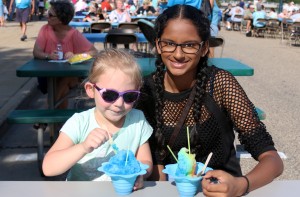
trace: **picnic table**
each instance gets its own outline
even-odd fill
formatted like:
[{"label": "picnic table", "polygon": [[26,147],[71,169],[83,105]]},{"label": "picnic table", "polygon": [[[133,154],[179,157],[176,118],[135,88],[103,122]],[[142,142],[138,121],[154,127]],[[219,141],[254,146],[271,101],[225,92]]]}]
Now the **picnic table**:
[{"label": "picnic table", "polygon": [[[66,62],[64,63],[55,63],[43,60],[33,59],[16,69],[16,73],[18,77],[48,77],[48,97],[50,108],[53,109],[54,107],[54,82],[56,77],[86,77],[92,64],[93,60],[91,60],[77,64],[72,65]],[[214,64],[216,66],[230,72],[236,76],[252,76],[254,73],[254,69],[251,67],[241,62],[231,58],[212,58],[208,60],[210,65]],[[155,70],[155,58],[137,58],[137,61],[141,67],[143,75],[149,74]]]},{"label": "picnic table", "polygon": [[[83,34],[87,39],[88,40],[92,43],[99,42],[99,43],[103,43],[105,42],[105,38],[108,33],[83,33]],[[144,35],[143,33],[135,33],[135,34],[137,37],[139,43],[148,43],[148,41]]]},{"label": "picnic table", "polygon": [[[108,181],[88,181],[84,182],[70,181],[71,182],[63,181],[2,181],[0,184],[1,192],[1,196],[18,197],[22,196],[27,197],[42,197],[63,197],[67,196],[76,197],[81,197],[86,195],[91,196],[99,196],[112,197],[117,195],[114,191],[112,183]],[[275,181],[265,186],[251,192],[246,196],[253,197],[263,197],[261,196],[280,197],[285,196],[294,197],[299,196],[300,190],[300,180],[284,180],[280,181]],[[167,181],[144,181],[144,188],[139,190],[135,191],[128,196],[133,197],[151,197],[156,194],[159,196],[179,196],[177,189],[173,182]],[[203,193],[200,191],[194,196],[199,197],[204,197]]]}]

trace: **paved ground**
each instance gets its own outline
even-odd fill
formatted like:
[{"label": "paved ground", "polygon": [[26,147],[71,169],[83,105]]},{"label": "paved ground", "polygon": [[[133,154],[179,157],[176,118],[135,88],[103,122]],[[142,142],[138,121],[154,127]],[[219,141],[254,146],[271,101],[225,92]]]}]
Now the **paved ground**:
[{"label": "paved ground", "polygon": [[[300,72],[300,47],[290,47],[276,39],[248,38],[238,32],[230,32],[222,30],[220,33],[226,40],[223,57],[230,57],[241,61],[251,66],[255,69],[255,74],[251,77],[238,77],[239,81],[254,104],[264,110],[267,114],[267,118],[264,122],[272,135],[276,144],[277,149],[285,154],[288,158],[284,160],[285,170],[283,174],[279,179],[287,180],[290,179],[300,179],[300,157],[297,151],[300,150],[300,120],[299,116],[300,108],[300,88],[298,83]],[[64,177],[44,178],[40,177],[37,169],[36,156],[36,132],[31,125],[9,125],[5,124],[6,115],[12,110],[16,108],[21,108],[40,107],[44,105],[46,99],[36,89],[36,79],[20,78],[16,77],[15,73],[15,69],[20,65],[32,58],[32,48],[39,29],[45,22],[30,22],[28,28],[28,40],[24,42],[20,42],[20,31],[17,23],[7,23],[7,27],[0,28],[0,77],[0,125],[2,125],[0,129],[0,180],[64,180]],[[241,159],[242,169],[245,173],[255,165],[254,159]],[[49,145],[47,134],[44,141]],[[220,50],[216,50],[216,56],[218,56]],[[100,49],[101,45],[96,47]]]}]

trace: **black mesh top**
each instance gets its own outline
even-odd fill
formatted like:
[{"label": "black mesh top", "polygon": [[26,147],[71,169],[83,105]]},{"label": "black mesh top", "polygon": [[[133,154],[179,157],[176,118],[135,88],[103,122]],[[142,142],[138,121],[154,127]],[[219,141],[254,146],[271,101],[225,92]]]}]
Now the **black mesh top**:
[{"label": "black mesh top", "polygon": [[[226,120],[230,126],[227,132],[219,128],[218,122],[213,114],[207,108],[203,103],[200,116],[196,125],[197,134],[196,141],[196,145],[200,148],[190,147],[196,152],[196,160],[204,163],[209,153],[213,151],[213,156],[208,165],[214,169],[222,169],[235,176],[241,176],[240,166],[235,154],[234,143],[234,131],[238,132],[238,138],[248,152],[257,160],[259,155],[264,152],[270,150],[275,150],[272,138],[266,130],[265,126],[259,119],[254,106],[248,98],[244,91],[233,75],[228,72],[220,69],[213,66],[210,68],[211,72],[206,88],[207,95],[211,95],[213,99],[221,111],[225,114]],[[162,116],[163,118],[163,134],[167,144],[178,121],[192,89],[190,89],[183,92],[177,93],[164,92],[163,104],[164,103]],[[147,76],[144,80],[144,85],[141,91],[142,93],[137,107],[143,111],[147,119],[155,131],[156,124],[155,123],[155,104],[154,100],[155,90],[153,76]],[[195,123],[193,116],[192,106],[181,129],[171,150],[177,155],[178,151],[183,147],[188,147],[186,129],[188,125],[191,131]],[[164,159],[160,158],[156,148],[154,134],[153,132],[150,142],[153,159],[154,164],[167,164],[176,162],[170,154]]]}]

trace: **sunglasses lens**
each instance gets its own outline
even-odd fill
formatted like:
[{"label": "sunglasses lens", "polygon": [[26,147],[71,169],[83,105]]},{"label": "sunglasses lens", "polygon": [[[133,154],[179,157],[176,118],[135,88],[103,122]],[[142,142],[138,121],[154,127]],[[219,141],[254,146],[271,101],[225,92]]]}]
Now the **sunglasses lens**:
[{"label": "sunglasses lens", "polygon": [[139,93],[137,92],[128,92],[123,95],[124,102],[129,103],[135,102],[138,98],[139,97]]},{"label": "sunglasses lens", "polygon": [[111,90],[107,90],[103,92],[102,95],[103,100],[105,100],[107,102],[113,102],[117,100],[119,96],[120,95],[116,92]]}]

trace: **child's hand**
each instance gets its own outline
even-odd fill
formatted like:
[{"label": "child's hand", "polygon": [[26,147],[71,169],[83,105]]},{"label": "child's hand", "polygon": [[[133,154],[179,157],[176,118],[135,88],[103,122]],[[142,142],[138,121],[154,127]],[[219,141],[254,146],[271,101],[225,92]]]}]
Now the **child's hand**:
[{"label": "child's hand", "polygon": [[91,152],[95,149],[99,147],[103,144],[109,139],[108,132],[104,130],[99,128],[95,128],[95,129],[91,131],[85,140],[82,144],[86,153],[90,153]]},{"label": "child's hand", "polygon": [[137,190],[143,188],[144,184],[143,177],[141,174],[140,176],[138,176],[136,180],[134,185],[133,190]]}]

